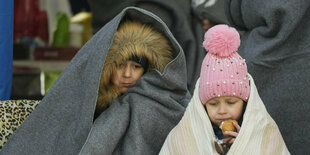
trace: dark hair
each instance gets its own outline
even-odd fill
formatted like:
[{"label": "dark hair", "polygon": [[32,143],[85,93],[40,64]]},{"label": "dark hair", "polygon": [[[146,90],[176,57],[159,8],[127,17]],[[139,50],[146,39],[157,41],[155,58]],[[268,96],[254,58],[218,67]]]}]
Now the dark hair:
[{"label": "dark hair", "polygon": [[144,56],[141,57],[134,55],[132,56],[127,60],[133,61],[140,64],[144,69],[144,73],[148,70],[149,66],[149,60]]}]

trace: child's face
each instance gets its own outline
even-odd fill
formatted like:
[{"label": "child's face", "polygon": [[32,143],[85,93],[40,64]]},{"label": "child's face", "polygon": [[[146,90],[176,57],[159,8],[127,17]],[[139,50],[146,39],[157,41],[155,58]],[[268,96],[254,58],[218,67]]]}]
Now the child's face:
[{"label": "child's face", "polygon": [[219,126],[221,123],[223,121],[231,119],[236,120],[238,121],[239,119],[242,115],[243,110],[244,102],[243,100],[237,97],[229,96],[222,96],[224,97],[219,97],[213,98],[207,101],[205,105],[208,115],[212,123],[213,123]]},{"label": "child's face", "polygon": [[142,64],[137,63],[134,61],[127,61],[119,65],[113,73],[112,76],[112,83],[119,88],[120,92],[123,93],[127,91],[128,89],[129,88],[134,86],[139,78],[143,75],[144,71],[144,68],[140,65]]}]

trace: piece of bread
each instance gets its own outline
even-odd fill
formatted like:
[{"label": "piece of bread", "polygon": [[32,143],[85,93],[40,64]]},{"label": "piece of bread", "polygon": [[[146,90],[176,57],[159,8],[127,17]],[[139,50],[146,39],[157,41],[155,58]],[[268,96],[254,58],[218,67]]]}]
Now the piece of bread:
[{"label": "piece of bread", "polygon": [[237,123],[237,121],[235,120],[225,120],[227,121],[223,121],[220,126],[219,128],[221,129],[224,136],[226,137],[229,136],[225,134],[225,131],[234,131],[235,129],[235,125],[234,127],[233,122]]}]

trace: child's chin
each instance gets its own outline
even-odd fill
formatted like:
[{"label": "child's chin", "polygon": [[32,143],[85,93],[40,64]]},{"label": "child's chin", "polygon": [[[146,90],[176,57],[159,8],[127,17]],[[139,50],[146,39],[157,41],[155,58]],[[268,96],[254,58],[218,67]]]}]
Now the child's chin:
[{"label": "child's chin", "polygon": [[125,87],[121,88],[120,91],[122,93],[124,93],[129,89]]}]

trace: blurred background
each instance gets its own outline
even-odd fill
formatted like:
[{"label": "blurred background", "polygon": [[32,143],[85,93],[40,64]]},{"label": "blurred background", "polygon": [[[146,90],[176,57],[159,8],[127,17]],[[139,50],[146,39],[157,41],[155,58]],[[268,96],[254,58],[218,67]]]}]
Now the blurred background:
[{"label": "blurred background", "polygon": [[0,39],[0,54],[6,53],[5,56],[0,55],[0,62],[13,59],[0,66],[0,100],[17,99],[41,100],[74,56],[85,43],[103,26],[123,9],[128,6],[136,6],[146,9],[159,16],[167,25],[175,37],[182,47],[186,58],[188,77],[187,76],[189,90],[192,93],[195,83],[199,76],[201,63],[206,53],[202,47],[203,35],[210,27],[219,24],[227,23],[223,6],[224,1],[218,0],[135,0],[131,1],[113,0],[9,0],[1,2],[0,9],[4,12],[3,16],[7,19],[9,19],[7,23],[12,23],[12,26],[5,23],[0,23],[0,26],[6,25],[8,30],[12,30],[13,26],[13,32],[7,34],[13,38],[10,39],[3,37],[4,40],[12,40],[13,48],[9,49],[1,47],[1,36]]},{"label": "blurred background", "polygon": [[13,47],[13,73],[11,95],[11,99],[31,99],[40,100],[53,84],[76,53],[92,35],[91,24],[91,15],[87,0],[14,0],[14,20]]}]

